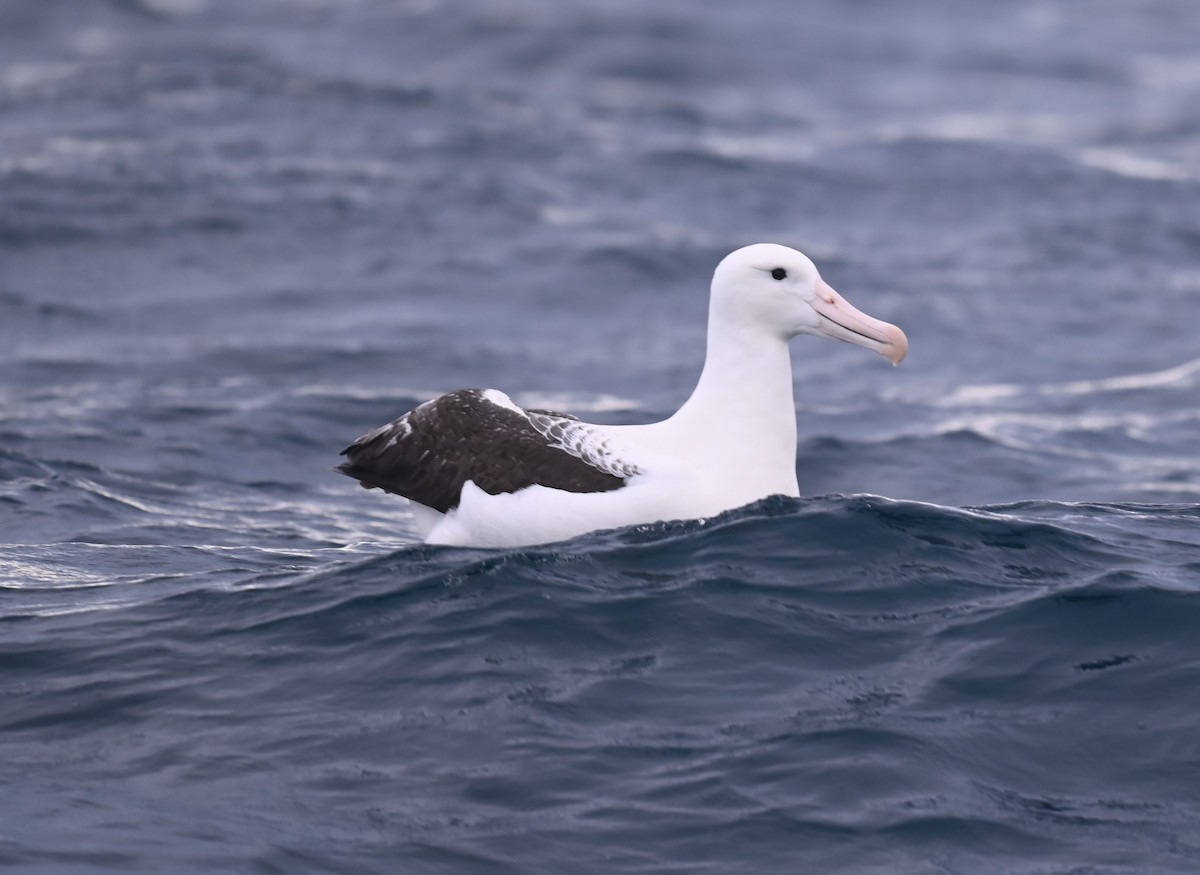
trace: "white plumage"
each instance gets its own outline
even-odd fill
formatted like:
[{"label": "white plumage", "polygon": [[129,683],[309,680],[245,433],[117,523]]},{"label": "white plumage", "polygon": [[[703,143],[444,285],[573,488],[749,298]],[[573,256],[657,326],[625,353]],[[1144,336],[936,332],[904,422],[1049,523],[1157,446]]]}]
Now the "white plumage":
[{"label": "white plumage", "polygon": [[[902,330],[856,310],[822,280],[812,262],[799,251],[773,244],[757,244],[735,251],[719,264],[712,280],[705,366],[690,399],[670,418],[653,424],[612,426],[589,424],[549,411],[524,411],[499,390],[464,390],[423,405],[446,403],[447,415],[435,419],[436,410],[420,418],[421,408],[359,439],[345,452],[351,459],[340,469],[363,482],[410,497],[421,534],[430,543],[485,547],[506,547],[559,541],[593,530],[664,520],[708,517],[774,494],[799,496],[795,465],[796,433],[789,340],[797,334],[821,334],[870,348],[898,364],[908,351]],[[568,470],[558,480],[540,475],[534,455],[544,467],[562,462]],[[457,442],[435,433],[439,429],[461,433]],[[477,459],[453,458],[469,445]],[[495,459],[477,458],[493,451],[504,455]]]}]

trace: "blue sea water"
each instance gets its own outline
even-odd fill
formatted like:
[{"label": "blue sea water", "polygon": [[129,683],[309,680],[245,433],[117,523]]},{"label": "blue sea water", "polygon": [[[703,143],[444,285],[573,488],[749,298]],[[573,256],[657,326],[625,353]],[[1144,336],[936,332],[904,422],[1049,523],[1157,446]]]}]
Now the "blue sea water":
[{"label": "blue sea water", "polygon": [[[1200,56],[1200,8],[1188,0],[1020,0],[999,4],[752,0],[736,4],[441,0],[0,0],[0,869],[36,873],[1011,873],[1200,873]],[[771,499],[712,520],[655,524],[522,551],[475,551],[421,546],[403,503],[330,472],[346,442],[439,392],[479,384],[606,423],[665,417],[687,396],[702,363],[708,278],[724,253],[760,239],[801,247],[852,303],[907,330],[912,354],[898,370],[860,349],[805,337],[794,342],[802,500]]]}]

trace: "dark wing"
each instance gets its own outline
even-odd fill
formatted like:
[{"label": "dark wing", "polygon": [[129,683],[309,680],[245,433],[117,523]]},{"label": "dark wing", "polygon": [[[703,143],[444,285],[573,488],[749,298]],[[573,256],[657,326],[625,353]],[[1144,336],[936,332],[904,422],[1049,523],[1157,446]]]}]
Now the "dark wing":
[{"label": "dark wing", "polygon": [[[405,497],[443,513],[457,506],[464,483],[469,479],[489,494],[509,493],[536,484],[574,492],[598,492],[619,489],[636,469],[606,457],[588,458],[590,448],[570,426],[588,427],[571,417],[547,411],[530,411],[530,415],[488,399],[482,389],[462,389],[426,402],[387,425],[367,433],[341,452],[348,460],[335,469],[358,480],[364,488],[379,488]],[[555,439],[568,433],[575,439],[564,442]]]}]

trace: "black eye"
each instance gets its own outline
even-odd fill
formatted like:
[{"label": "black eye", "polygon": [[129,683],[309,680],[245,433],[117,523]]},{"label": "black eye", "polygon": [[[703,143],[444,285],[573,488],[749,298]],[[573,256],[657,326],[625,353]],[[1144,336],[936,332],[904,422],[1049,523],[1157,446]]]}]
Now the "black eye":
[{"label": "black eye", "polygon": [[787,277],[787,272],[785,269],[777,267],[771,271],[771,275],[775,280],[780,281]]}]

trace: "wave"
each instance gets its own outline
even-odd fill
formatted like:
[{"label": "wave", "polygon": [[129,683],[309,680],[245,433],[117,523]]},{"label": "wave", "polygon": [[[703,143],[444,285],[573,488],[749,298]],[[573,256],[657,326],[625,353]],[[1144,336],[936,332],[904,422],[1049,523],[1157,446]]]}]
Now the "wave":
[{"label": "wave", "polygon": [[[563,544],[507,551],[367,544],[336,550],[70,544],[4,548],[6,575],[23,574],[19,564],[87,568],[94,580],[26,580],[26,589],[7,589],[3,657],[10,695],[2,720],[11,768],[29,770],[49,738],[74,777],[72,800],[104,808],[103,790],[130,775],[166,781],[174,794],[159,826],[174,834],[194,820],[224,824],[264,769],[282,783],[279,794],[252,792],[278,844],[309,847],[311,838],[277,831],[297,811],[323,810],[320,841],[363,851],[362,817],[386,817],[389,853],[420,861],[468,856],[482,866],[512,858],[512,844],[566,830],[577,844],[627,847],[684,831],[688,842],[759,842],[758,860],[797,854],[796,835],[810,836],[824,859],[851,845],[857,862],[885,849],[917,858],[942,845],[971,858],[978,841],[1086,860],[1136,830],[1161,858],[1188,827],[1194,784],[1186,769],[1165,770],[1162,750],[1185,750],[1194,731],[1196,673],[1189,643],[1200,617],[1200,505],[1020,503],[960,509],[863,494],[798,500],[774,498],[717,517],[591,534]],[[88,766],[100,748],[104,774]]]}]

